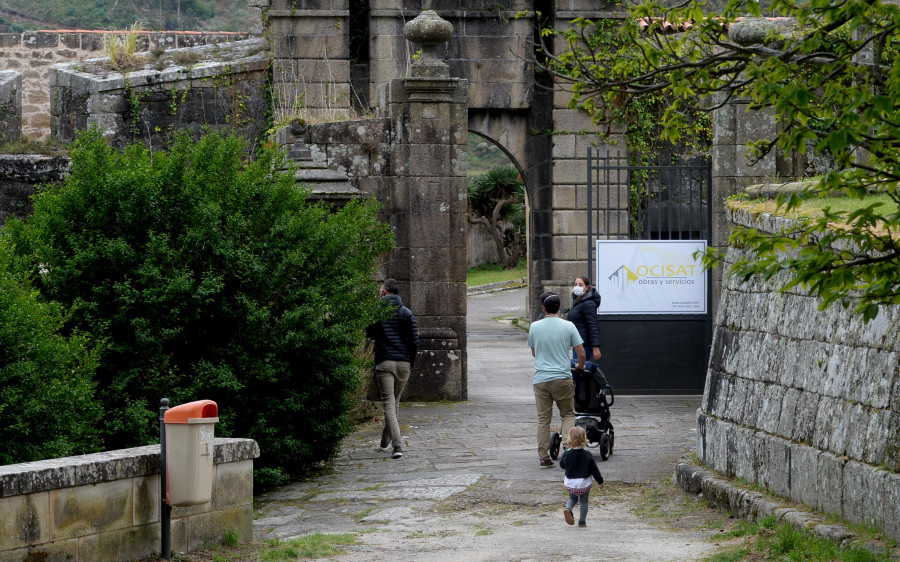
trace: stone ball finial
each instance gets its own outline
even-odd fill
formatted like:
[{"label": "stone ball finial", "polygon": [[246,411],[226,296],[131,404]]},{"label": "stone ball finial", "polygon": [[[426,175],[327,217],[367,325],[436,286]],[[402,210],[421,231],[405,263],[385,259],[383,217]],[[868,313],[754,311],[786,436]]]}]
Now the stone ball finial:
[{"label": "stone ball finial", "polygon": [[442,18],[433,10],[425,10],[414,19],[406,23],[404,27],[404,36],[412,43],[421,49],[421,55],[417,57],[412,66],[411,74],[421,76],[449,76],[449,70],[446,64],[437,57],[437,48],[447,42],[453,35],[453,25]]}]

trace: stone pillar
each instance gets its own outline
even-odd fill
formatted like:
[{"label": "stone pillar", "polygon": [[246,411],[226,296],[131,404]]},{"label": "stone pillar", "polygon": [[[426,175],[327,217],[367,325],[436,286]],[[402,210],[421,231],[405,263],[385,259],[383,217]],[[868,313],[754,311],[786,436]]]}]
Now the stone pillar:
[{"label": "stone pillar", "polygon": [[396,236],[396,247],[390,255],[385,274],[398,280],[401,286],[401,296],[417,317],[420,336],[419,354],[405,394],[412,400],[467,399],[466,333],[467,151],[467,81],[450,77],[448,66],[434,56],[434,50],[452,36],[452,26],[429,9],[405,25],[405,35],[421,54],[411,66],[407,77],[393,80],[379,91],[380,110],[390,115],[393,131],[389,208],[391,224]]},{"label": "stone pillar", "polygon": [[308,122],[328,122],[347,118],[351,113],[349,18],[349,0],[334,0],[326,2],[297,2],[293,0],[269,0],[265,7],[266,0],[252,0],[251,8],[258,9],[266,21],[272,36],[273,56],[273,94],[275,98],[274,117],[276,124],[283,125],[296,117],[301,117]]},{"label": "stone pillar", "polygon": [[10,71],[0,71],[0,144],[18,141],[21,135],[22,129],[22,92],[21,83],[22,77],[18,72]]},{"label": "stone pillar", "polygon": [[[727,198],[741,192],[750,185],[769,182],[774,178],[786,175],[787,171],[793,168],[793,163],[773,150],[764,158],[755,162],[751,161],[748,143],[761,139],[774,139],[777,132],[774,108],[750,109],[749,100],[734,98],[712,113],[713,140],[711,149],[712,169],[712,234],[713,246],[723,251],[727,248],[731,229],[725,206]],[[761,18],[745,18],[729,28],[729,39],[738,45],[747,46],[764,42],[770,32],[790,29],[792,21],[772,21]],[[724,268],[720,267],[713,272],[713,317],[717,312]],[[716,106],[721,105],[723,93],[711,101]]]}]

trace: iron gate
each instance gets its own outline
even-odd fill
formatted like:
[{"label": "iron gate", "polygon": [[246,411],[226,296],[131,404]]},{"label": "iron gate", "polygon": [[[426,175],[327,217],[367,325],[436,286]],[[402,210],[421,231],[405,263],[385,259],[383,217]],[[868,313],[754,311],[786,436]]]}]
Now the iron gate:
[{"label": "iron gate", "polygon": [[[711,246],[711,164],[705,157],[686,160],[659,157],[655,163],[644,163],[636,154],[629,163],[628,155],[587,148],[587,189],[588,271],[595,276],[596,240],[704,240]],[[602,301],[598,316],[602,348],[600,366],[617,392],[649,394],[694,394],[703,392],[712,334],[711,302],[712,298],[712,275],[707,271],[706,314],[604,314]]]}]

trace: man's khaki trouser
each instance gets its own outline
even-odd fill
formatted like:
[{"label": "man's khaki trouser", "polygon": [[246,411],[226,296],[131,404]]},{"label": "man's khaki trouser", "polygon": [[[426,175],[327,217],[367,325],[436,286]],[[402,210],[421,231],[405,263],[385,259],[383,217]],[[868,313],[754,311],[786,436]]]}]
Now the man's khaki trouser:
[{"label": "man's khaki trouser", "polygon": [[537,410],[538,420],[537,430],[538,452],[540,459],[549,459],[549,451],[551,435],[550,427],[553,405],[555,401],[562,419],[561,436],[564,443],[568,441],[568,432],[575,424],[574,397],[575,386],[574,381],[570,376],[564,379],[559,379],[533,385]]},{"label": "man's khaki trouser", "polygon": [[401,395],[408,381],[410,374],[410,362],[394,361],[389,360],[376,364],[375,368],[384,408],[385,423],[381,440],[382,445],[392,441],[394,448],[400,448],[402,443],[398,420],[398,412]]}]

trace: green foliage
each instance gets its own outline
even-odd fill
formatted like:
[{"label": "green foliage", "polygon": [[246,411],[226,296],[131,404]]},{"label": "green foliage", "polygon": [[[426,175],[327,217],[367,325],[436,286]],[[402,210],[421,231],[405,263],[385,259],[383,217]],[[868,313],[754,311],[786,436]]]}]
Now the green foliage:
[{"label": "green foliage", "polygon": [[[76,2],[64,2],[60,0],[3,0],[0,12],[7,12],[6,20],[20,17],[24,21],[40,22],[40,28],[54,27],[72,29],[124,29],[137,19],[145,22],[149,28],[157,30],[177,30],[234,31],[246,30],[247,0],[139,0],[132,2],[119,2],[115,0],[80,0]],[[22,25],[13,24],[8,31],[21,31]],[[32,29],[39,27],[29,22],[28,27]],[[0,17],[0,31],[4,27]]]},{"label": "green foliage", "polygon": [[331,457],[348,431],[347,402],[361,377],[353,351],[363,338],[363,329],[379,315],[373,279],[375,258],[391,247],[389,226],[377,222],[375,205],[356,201],[337,211],[307,202],[307,194],[296,187],[291,174],[278,172],[284,163],[276,152],[262,149],[254,161],[243,162],[244,141],[209,133],[197,141],[178,133],[168,152],[152,152],[136,144],[119,153],[106,145],[96,128],[80,136],[73,148],[71,173],[62,185],[46,189],[34,198],[35,213],[27,222],[10,224],[18,254],[29,261],[35,276],[40,263],[48,270],[40,279],[43,295],[73,308],[66,324],[108,344],[96,376],[105,414],[103,430],[107,449],[155,442],[159,398],[168,397],[174,405],[197,399],[214,399],[220,406],[219,435],[256,438],[265,454],[255,464],[269,484],[300,475],[314,462]]},{"label": "green foliage", "polygon": [[[623,45],[613,51],[593,50],[590,43],[595,24],[582,18],[574,20],[567,53],[553,59],[576,84],[579,103],[590,109],[600,122],[611,122],[630,107],[661,95],[667,103],[660,122],[663,137],[673,142],[692,134],[692,112],[700,107],[709,112],[732,98],[749,100],[749,110],[772,109],[778,126],[776,134],[751,144],[753,159],[761,159],[776,150],[786,154],[812,152],[834,163],[834,169],[804,194],[796,194],[779,201],[788,212],[805,199],[840,191],[855,199],[871,191],[888,195],[892,203],[848,212],[831,211],[818,218],[799,219],[796,226],[773,236],[737,228],[731,240],[749,251],[748,257],[737,263],[732,270],[743,277],[758,275],[769,278],[786,271],[785,290],[800,284],[822,299],[823,309],[838,301],[871,320],[883,304],[900,304],[900,192],[900,104],[900,60],[895,55],[900,44],[900,6],[878,0],[834,3],[824,0],[797,3],[773,0],[771,10],[796,21],[792,29],[770,31],[760,45],[743,46],[728,42],[724,32],[740,17],[760,14],[759,4],[751,0],[730,0],[720,13],[705,13],[703,2],[692,1],[674,8],[653,1],[634,6],[619,33]],[[704,263],[714,265],[721,257],[710,251]],[[871,47],[871,58],[857,56]]]},{"label": "green foliage", "polygon": [[469,177],[486,173],[492,168],[506,166],[510,166],[510,159],[502,150],[491,142],[478,135],[473,133],[469,133],[468,139],[467,162]]},{"label": "green foliage", "polygon": [[302,537],[286,540],[275,539],[267,542],[267,547],[263,552],[261,558],[264,562],[275,561],[291,561],[301,559],[312,559],[336,556],[345,553],[338,546],[358,544],[356,536],[348,533],[339,534],[313,533]]},{"label": "green foliage", "polygon": [[468,219],[471,224],[481,223],[486,227],[494,240],[503,267],[507,269],[516,267],[524,249],[525,219],[525,202],[524,183],[517,169],[510,166],[493,168],[484,174],[468,179]]},{"label": "green foliage", "polygon": [[524,258],[519,261],[515,269],[504,269],[501,264],[485,263],[473,268],[468,269],[466,283],[468,288],[469,287],[526,278],[527,276],[527,265]]},{"label": "green foliage", "polygon": [[94,384],[92,378],[98,353],[82,335],[62,336],[61,330],[65,317],[65,310],[56,303],[42,303],[13,256],[6,236],[0,235],[0,465],[32,461],[97,451],[100,442],[95,426],[100,417],[100,405],[93,400]]},{"label": "green foliage", "polygon": [[741,524],[726,537],[746,537],[750,540],[741,541],[740,546],[733,547],[708,559],[711,562],[734,562],[742,560],[820,560],[856,562],[886,562],[894,559],[889,549],[868,548],[864,546],[856,545],[843,546],[828,538],[814,536],[810,533],[793,527],[785,523],[777,524],[772,515],[765,519],[748,524]]}]

